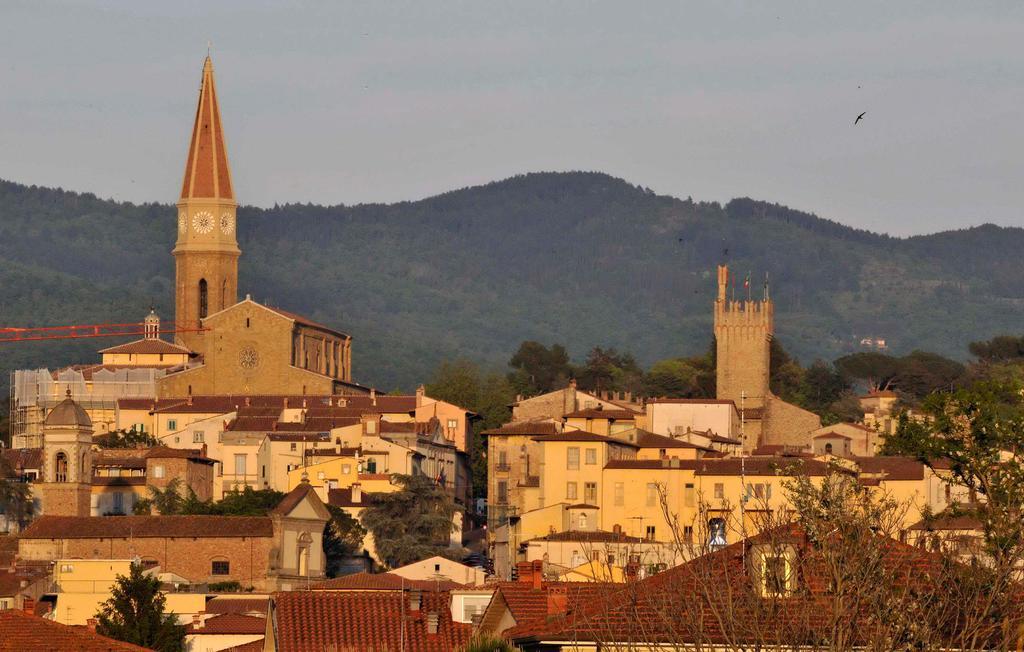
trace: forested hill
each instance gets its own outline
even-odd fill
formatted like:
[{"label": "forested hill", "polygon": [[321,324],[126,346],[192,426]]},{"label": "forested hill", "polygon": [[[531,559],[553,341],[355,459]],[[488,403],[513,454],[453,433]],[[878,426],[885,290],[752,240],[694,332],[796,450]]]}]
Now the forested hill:
[{"label": "forested hill", "polygon": [[[410,388],[427,377],[441,358],[465,357],[501,367],[523,339],[563,343],[579,359],[595,344],[633,352],[640,362],[705,351],[710,339],[716,264],[728,261],[738,278],[737,297],[747,271],[756,297],[768,271],[777,308],[777,336],[788,350],[806,361],[852,352],[861,337],[884,337],[895,353],[924,349],[963,358],[969,341],[1024,330],[1024,230],[989,226],[900,240],[863,231],[774,204],[739,198],[725,205],[666,197],[600,173],[536,173],[412,202],[351,206],[284,205],[271,209],[241,208],[238,223],[242,252],[240,294],[302,313],[354,335],[355,378],[385,389]],[[87,195],[0,181],[0,326],[140,321],[151,302],[171,320],[175,211],[171,205],[115,203]],[[0,372],[17,367],[94,360],[94,350],[114,343],[107,339],[69,343],[0,345]]]}]

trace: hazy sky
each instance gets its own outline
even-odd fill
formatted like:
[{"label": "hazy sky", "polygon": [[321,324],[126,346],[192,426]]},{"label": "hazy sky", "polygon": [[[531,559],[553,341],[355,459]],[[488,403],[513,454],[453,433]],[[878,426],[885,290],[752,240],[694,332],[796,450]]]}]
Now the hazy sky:
[{"label": "hazy sky", "polygon": [[786,204],[852,225],[897,234],[923,233],[990,222],[1024,227],[1024,3],[864,2],[849,3],[476,1],[352,2],[16,2],[0,0],[0,178],[87,191],[118,199],[173,202],[179,189],[203,59],[210,39],[236,189],[241,202],[263,205],[289,201],[343,203],[415,199],[528,171],[598,169],[665,193],[707,201],[749,196]]}]

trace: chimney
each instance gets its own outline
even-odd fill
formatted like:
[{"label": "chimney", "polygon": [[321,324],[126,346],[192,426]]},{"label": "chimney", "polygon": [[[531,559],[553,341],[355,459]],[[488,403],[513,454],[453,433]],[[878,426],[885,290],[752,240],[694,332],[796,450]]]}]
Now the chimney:
[{"label": "chimney", "polygon": [[376,393],[376,389],[371,387],[370,392],[370,397],[372,404],[372,405],[376,406],[377,404]]},{"label": "chimney", "polygon": [[416,390],[416,407],[420,407],[424,404],[425,396],[425,386],[421,383]]},{"label": "chimney", "polygon": [[303,409],[307,408],[307,400],[304,398],[303,397],[302,403],[302,407]]},{"label": "chimney", "polygon": [[89,630],[95,632],[96,628],[98,622],[96,618],[87,618],[86,625]]},{"label": "chimney", "polygon": [[575,390],[577,387],[577,382],[575,378],[574,378],[570,380],[569,385],[570,388]]},{"label": "chimney", "polygon": [[30,613],[34,613],[36,602],[34,599],[26,597],[23,601],[23,611]]},{"label": "chimney", "polygon": [[357,482],[351,484],[351,499],[353,503],[357,504],[361,504],[361,483]]},{"label": "chimney", "polygon": [[531,578],[532,589],[537,590],[542,590],[544,563],[542,560],[534,560],[531,564],[530,578]]},{"label": "chimney", "polygon": [[439,613],[427,613],[426,622],[427,632],[428,634],[437,635],[439,628]]},{"label": "chimney", "polygon": [[250,407],[251,405],[251,397],[246,395],[244,403],[246,407]]},{"label": "chimney", "polygon": [[193,405],[193,397],[190,391],[187,397],[187,403],[188,407]]},{"label": "chimney", "polygon": [[420,612],[422,600],[422,592],[419,590],[413,590],[409,592],[409,608],[410,612],[416,613]]},{"label": "chimney", "polygon": [[567,610],[567,590],[565,584],[557,584],[548,586],[547,595],[547,616],[555,616],[565,614]]},{"label": "chimney", "polygon": [[205,458],[207,457],[208,451],[207,445],[208,444],[204,443],[201,446],[201,456]]},{"label": "chimney", "polygon": [[204,622],[202,617],[202,613],[197,613],[192,615],[192,629],[202,629],[204,626]]}]

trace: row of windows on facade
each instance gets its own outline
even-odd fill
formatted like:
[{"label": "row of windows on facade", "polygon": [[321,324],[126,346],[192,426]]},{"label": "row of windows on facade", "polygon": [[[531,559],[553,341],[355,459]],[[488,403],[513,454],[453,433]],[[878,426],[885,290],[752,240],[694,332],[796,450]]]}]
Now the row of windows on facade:
[{"label": "row of windows on facade", "polygon": [[[770,500],[772,496],[772,483],[748,483],[745,494],[742,498],[746,501],[753,499],[762,500]],[[648,483],[646,487],[646,507],[656,507],[659,503],[659,497],[663,489],[663,485],[656,483]],[[688,507],[696,507],[696,491],[694,483],[684,483],[684,505]],[[588,503],[597,503],[597,482],[585,482],[584,487],[584,501]],[[614,486],[613,501],[614,506],[624,506],[625,487],[623,482],[615,482]],[[497,480],[497,504],[506,504],[508,500],[508,482],[504,480]],[[566,485],[566,500],[578,500],[578,483],[574,481],[568,481]],[[725,500],[725,483],[715,483],[713,489],[713,497],[717,500]]]}]

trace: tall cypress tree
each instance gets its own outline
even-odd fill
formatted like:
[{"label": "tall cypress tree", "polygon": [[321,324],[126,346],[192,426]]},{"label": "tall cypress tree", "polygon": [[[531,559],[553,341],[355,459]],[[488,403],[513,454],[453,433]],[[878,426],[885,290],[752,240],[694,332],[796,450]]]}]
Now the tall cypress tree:
[{"label": "tall cypress tree", "polygon": [[185,628],[177,623],[174,614],[165,613],[165,597],[160,591],[160,582],[156,577],[144,575],[140,564],[133,564],[128,576],[118,575],[109,599],[103,604],[96,616],[98,620],[96,632],[104,636],[163,652],[183,652],[185,640]]}]

